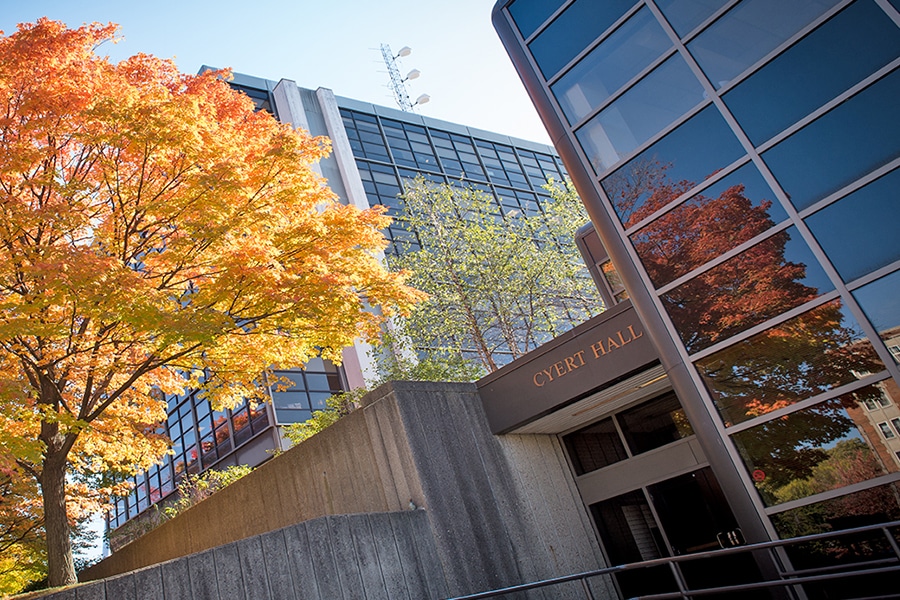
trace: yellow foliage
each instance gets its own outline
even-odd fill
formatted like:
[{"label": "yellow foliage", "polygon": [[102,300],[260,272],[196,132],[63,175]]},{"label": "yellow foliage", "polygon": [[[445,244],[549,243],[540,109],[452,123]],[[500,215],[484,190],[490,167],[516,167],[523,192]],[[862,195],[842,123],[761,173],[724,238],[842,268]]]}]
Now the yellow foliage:
[{"label": "yellow foliage", "polygon": [[[44,18],[0,39],[0,406],[0,467],[28,472],[47,483],[49,464],[57,481],[60,461],[80,473],[129,472],[149,466],[167,447],[155,427],[165,416],[164,394],[180,393],[187,386],[202,387],[216,409],[259,395],[258,380],[266,370],[295,367],[318,355],[339,361],[341,347],[376,336],[382,318],[366,308],[378,304],[384,316],[406,311],[421,295],[405,284],[405,274],[387,273],[375,256],[386,244],[379,231],[388,221],[379,210],[362,211],[340,203],[310,166],[329,152],[329,142],[276,121],[226,84],[227,72],[181,75],[172,62],[141,54],[115,64],[92,53],[96,45],[115,36],[116,26],[92,24],[74,30]],[[68,492],[85,511],[96,507],[104,491],[70,487]],[[55,551],[51,543],[51,584]]]}]

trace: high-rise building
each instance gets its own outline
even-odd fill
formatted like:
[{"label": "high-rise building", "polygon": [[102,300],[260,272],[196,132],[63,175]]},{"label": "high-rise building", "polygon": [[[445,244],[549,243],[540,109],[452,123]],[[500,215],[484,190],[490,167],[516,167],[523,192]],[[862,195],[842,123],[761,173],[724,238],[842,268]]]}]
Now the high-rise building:
[{"label": "high-rise building", "polygon": [[[395,220],[385,234],[390,243],[385,253],[396,254],[404,247],[416,248],[420,240],[405,225],[399,198],[405,180],[421,175],[434,182],[464,182],[495,197],[499,214],[534,215],[549,195],[544,188],[549,178],[561,182],[567,175],[552,147],[334,95],[329,89],[307,90],[288,80],[272,81],[236,73],[230,85],[251,97],[259,109],[268,111],[280,120],[332,139],[332,154],[317,165],[333,190],[345,202],[364,208],[382,204]],[[270,458],[273,450],[283,448],[279,426],[308,420],[314,410],[325,408],[325,400],[335,392],[362,386],[375,375],[367,347],[361,344],[345,350],[341,368],[316,358],[301,370],[277,372],[295,384],[286,390],[269,389],[272,402],[251,407],[246,403],[231,410],[215,411],[195,392],[169,399],[168,421],[159,429],[173,440],[173,454],[148,471],[134,477],[135,489],[129,496],[117,500],[108,522],[114,530],[173,493],[180,475],[240,464],[255,466]]]},{"label": "high-rise building", "polygon": [[[646,558],[643,548],[655,546],[676,554],[747,541],[755,542],[900,519],[900,209],[900,69],[900,1],[887,0],[500,0],[494,8],[493,22],[581,196],[624,288],[654,345],[674,394],[667,398],[671,439],[694,435],[709,467],[682,469],[672,452],[649,465],[646,478],[629,487],[580,484],[611,563]],[[619,440],[624,429],[652,432],[649,419],[612,402],[608,415],[599,410],[567,447],[580,482],[631,457]],[[711,509],[700,515],[689,491],[702,488]],[[716,528],[715,521],[738,523],[738,529]],[[629,448],[652,440],[628,439]]]}]

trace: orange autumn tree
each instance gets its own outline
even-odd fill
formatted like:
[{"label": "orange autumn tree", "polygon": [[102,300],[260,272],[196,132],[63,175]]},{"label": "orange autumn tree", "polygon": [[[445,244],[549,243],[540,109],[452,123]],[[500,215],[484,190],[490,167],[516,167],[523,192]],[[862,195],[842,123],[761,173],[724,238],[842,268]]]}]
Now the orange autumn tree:
[{"label": "orange autumn tree", "polygon": [[50,584],[54,586],[75,582],[69,523],[82,510],[96,510],[105,493],[123,491],[76,484],[87,476],[109,472],[133,472],[149,467],[167,448],[168,441],[153,433],[166,415],[165,395],[199,387],[217,409],[260,395],[259,377],[268,370],[298,366],[317,356],[339,361],[341,347],[377,335],[381,317],[366,307],[379,304],[384,315],[406,310],[420,295],[404,284],[405,275],[387,273],[374,256],[385,244],[380,231],[388,222],[381,212],[342,205],[310,166],[328,151],[327,141],[278,123],[224,83],[222,74],[181,75],[172,62],[141,54],[115,64],[94,52],[98,45],[114,38],[116,26],[95,24],[71,29],[44,18],[0,39],[0,407],[0,457],[7,459],[1,467],[34,477],[41,490]]}]

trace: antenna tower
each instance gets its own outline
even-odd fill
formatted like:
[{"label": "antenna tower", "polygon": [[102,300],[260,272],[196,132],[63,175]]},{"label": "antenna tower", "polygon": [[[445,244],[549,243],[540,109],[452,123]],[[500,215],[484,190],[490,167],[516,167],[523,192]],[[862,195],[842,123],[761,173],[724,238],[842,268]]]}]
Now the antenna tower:
[{"label": "antenna tower", "polygon": [[413,102],[410,98],[406,83],[407,81],[419,77],[420,73],[417,69],[411,70],[405,78],[401,76],[397,59],[403,57],[407,56],[411,53],[411,49],[406,45],[395,55],[388,44],[381,44],[380,49],[390,77],[390,82],[389,86],[393,93],[395,100],[402,111],[407,112],[413,112],[415,106],[423,104],[429,101],[430,97],[426,94],[422,94]]}]

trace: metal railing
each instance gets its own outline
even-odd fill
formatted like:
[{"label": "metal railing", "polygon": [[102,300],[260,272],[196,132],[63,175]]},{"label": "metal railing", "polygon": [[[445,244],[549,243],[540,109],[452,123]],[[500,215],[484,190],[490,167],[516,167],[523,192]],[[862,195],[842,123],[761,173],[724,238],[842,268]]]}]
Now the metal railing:
[{"label": "metal railing", "polygon": [[[500,597],[507,594],[554,587],[573,582],[580,582],[586,600],[596,600],[588,579],[667,565],[672,573],[677,591],[634,596],[632,600],[661,600],[695,598],[735,593],[766,590],[775,593],[774,597],[796,600],[813,600],[814,596],[807,595],[804,585],[856,578],[870,578],[874,575],[897,573],[893,591],[870,593],[863,583],[857,589],[862,595],[852,597],[858,600],[873,600],[877,598],[900,598],[900,546],[897,541],[900,534],[900,520],[880,524],[729,548],[615,566],[462,596],[455,597],[448,600],[471,600]],[[726,556],[759,554],[765,552],[775,567],[775,577],[749,583],[690,589],[681,571],[681,565]],[[813,568],[799,569],[792,568],[786,551],[792,546],[829,542],[844,538],[881,533],[886,544],[880,557],[862,557],[858,560]],[[882,540],[881,535],[862,541],[871,550],[871,543]]]}]

